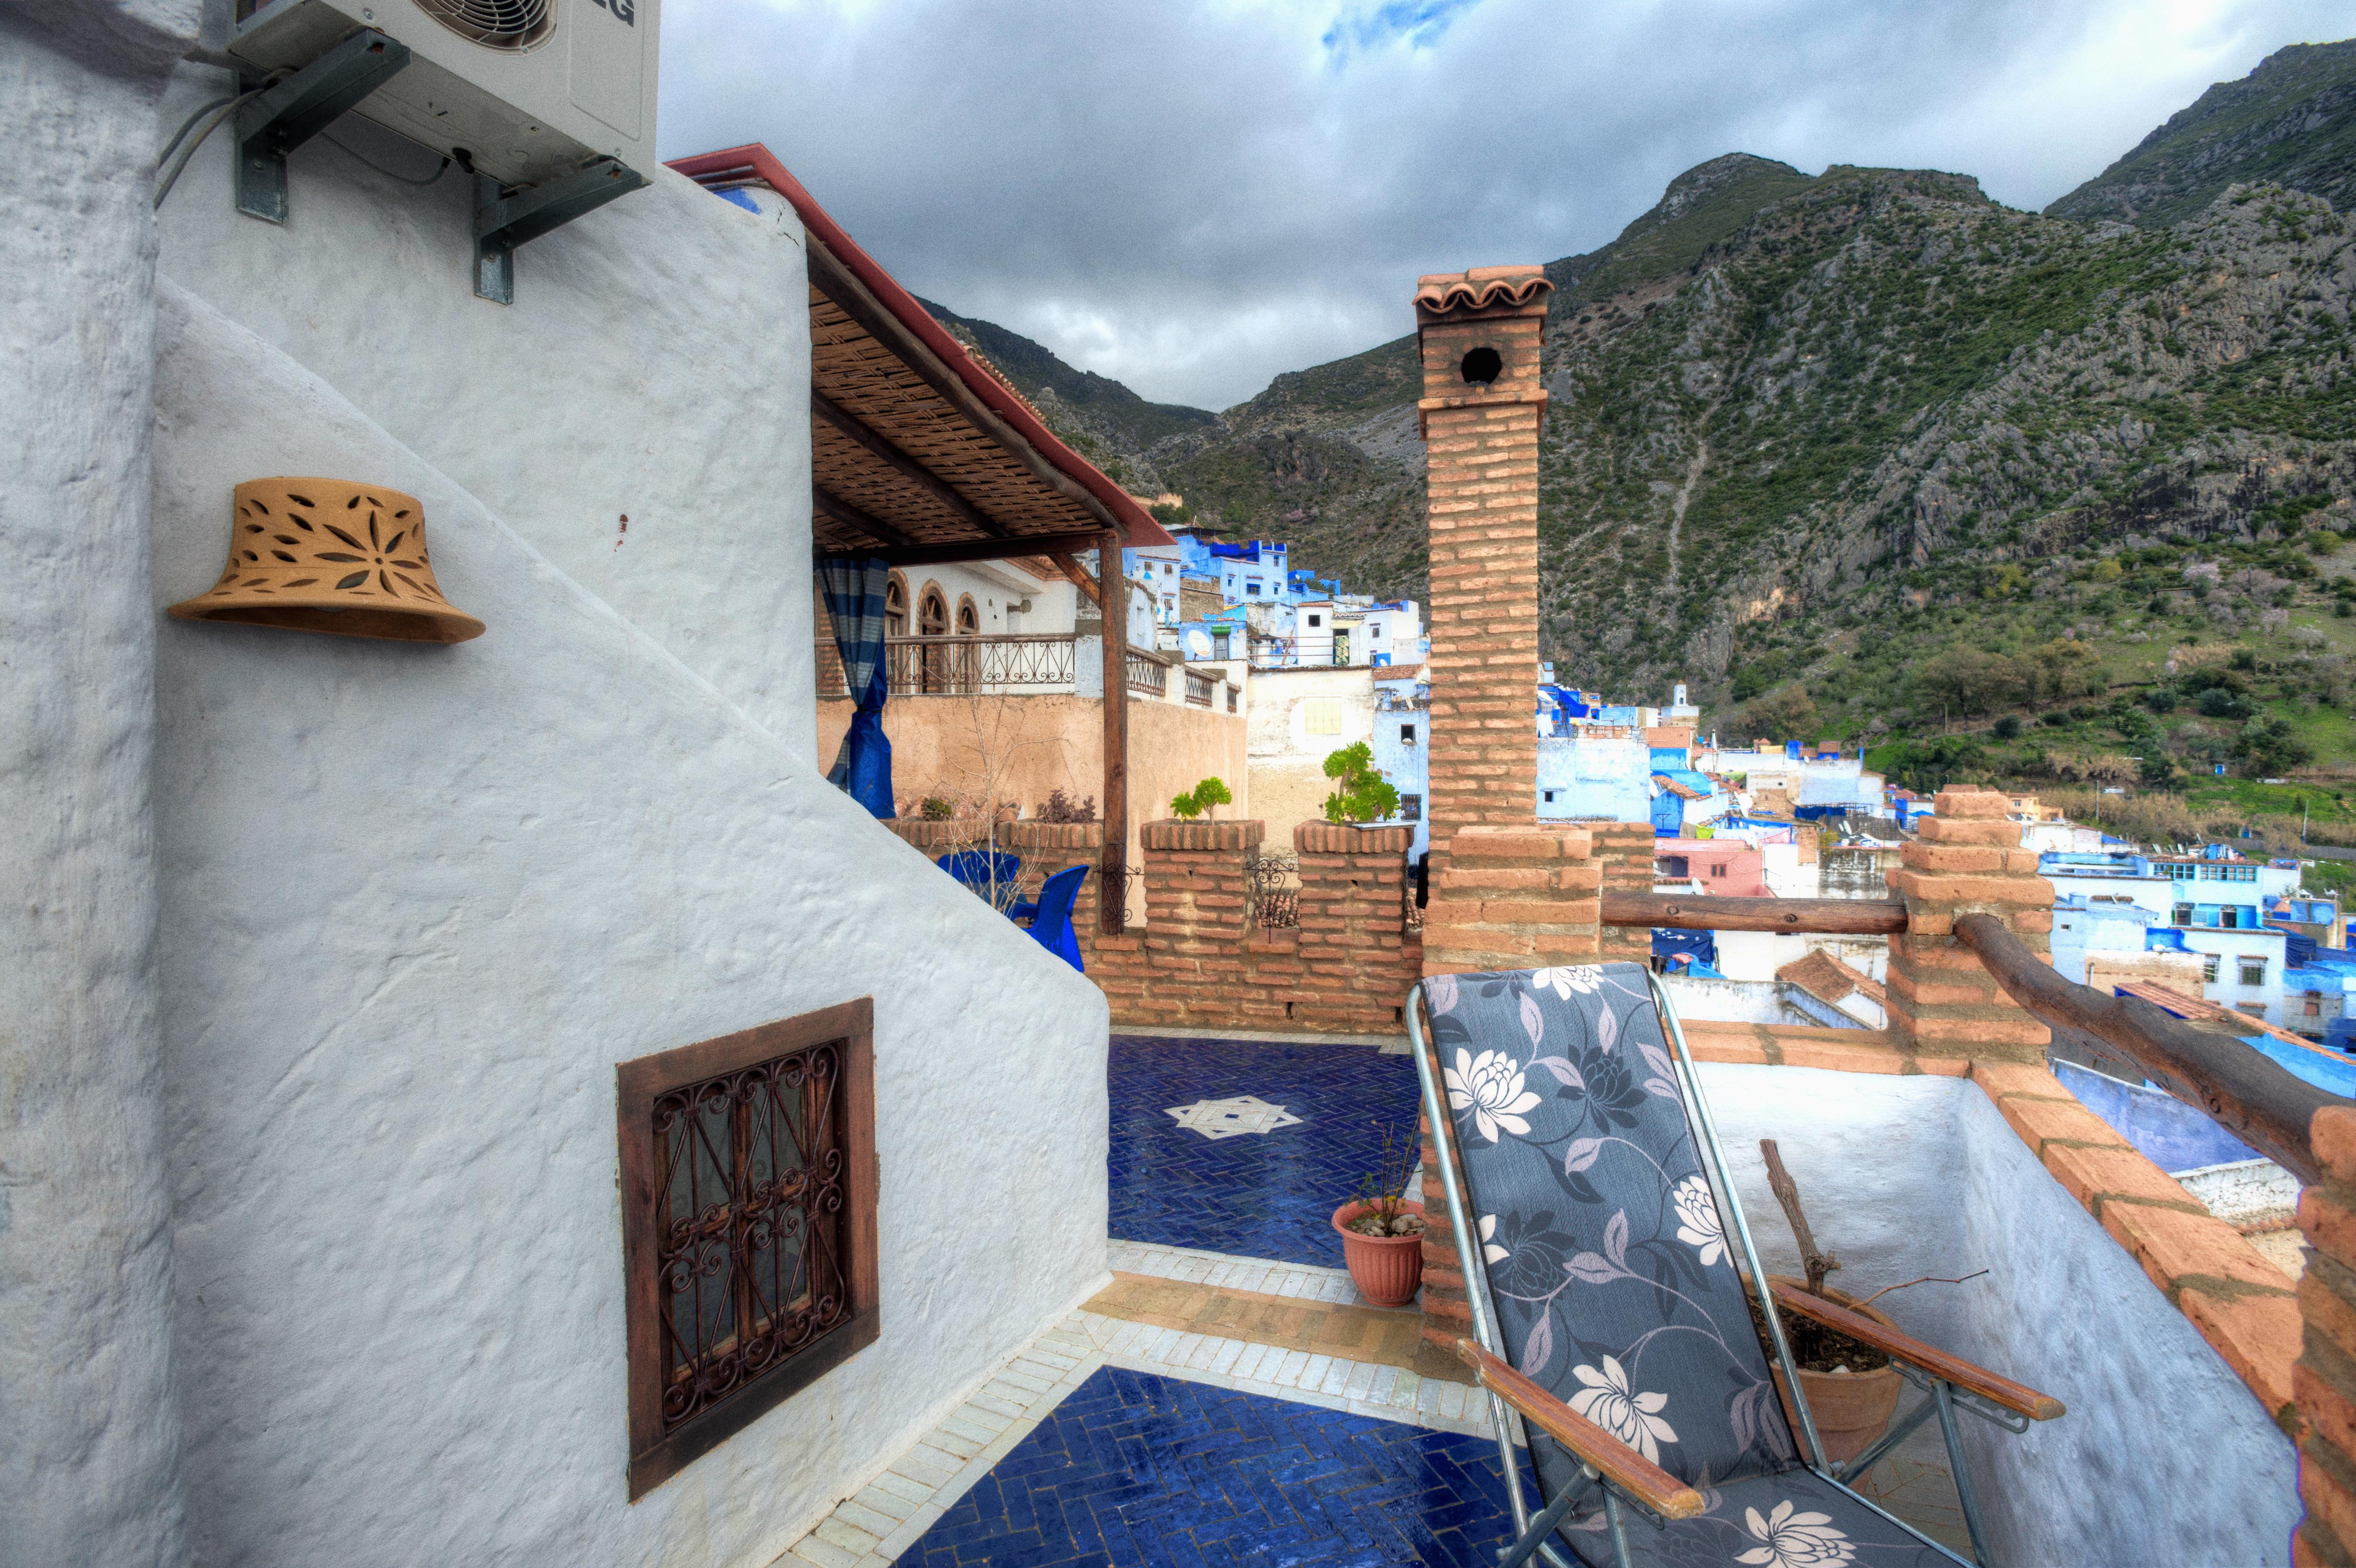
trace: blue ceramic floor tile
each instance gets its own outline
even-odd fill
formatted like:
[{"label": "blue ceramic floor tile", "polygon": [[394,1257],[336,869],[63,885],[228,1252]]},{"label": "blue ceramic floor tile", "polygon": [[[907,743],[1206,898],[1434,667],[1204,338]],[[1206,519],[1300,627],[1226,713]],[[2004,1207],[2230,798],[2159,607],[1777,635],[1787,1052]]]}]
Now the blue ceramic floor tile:
[{"label": "blue ceramic floor tile", "polygon": [[1074,1391],[897,1560],[898,1568],[1179,1568],[1244,1563],[1255,1568],[1379,1568],[1409,1563],[1468,1568],[1489,1564],[1512,1534],[1498,1458],[1493,1442],[1108,1366]]},{"label": "blue ceramic floor tile", "polygon": [[[1412,1059],[1366,1047],[1114,1036],[1110,1052],[1110,1235],[1119,1239],[1321,1266],[1342,1267],[1344,1250],[1330,1222],[1333,1208],[1355,1196],[1359,1180],[1376,1166],[1385,1125],[1412,1143],[1419,1092]],[[1297,1122],[1213,1139],[1179,1124],[1170,1109],[1244,1097],[1282,1107]]]}]

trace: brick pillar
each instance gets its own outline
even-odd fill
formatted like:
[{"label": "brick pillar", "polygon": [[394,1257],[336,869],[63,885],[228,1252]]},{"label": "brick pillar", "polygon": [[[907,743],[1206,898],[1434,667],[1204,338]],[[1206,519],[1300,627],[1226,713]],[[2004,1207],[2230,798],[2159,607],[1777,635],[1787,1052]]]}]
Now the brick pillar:
[{"label": "brick pillar", "polygon": [[1550,285],[1537,266],[1507,266],[1423,277],[1415,295],[1425,392],[1418,406],[1428,455],[1430,745],[1426,811],[1436,863],[1459,829],[1473,825],[1519,825],[1535,820],[1538,438],[1546,395],[1539,382],[1540,346]]},{"label": "brick pillar", "polygon": [[[1602,892],[1649,894],[1655,886],[1655,847],[1656,837],[1650,822],[1587,823],[1592,840],[1594,856],[1600,865]],[[1604,961],[1648,963],[1651,956],[1651,929],[1640,927],[1601,927],[1600,932],[1600,954]]]},{"label": "brick pillar", "polygon": [[2310,1142],[2328,1179],[2301,1192],[2297,1220],[2310,1248],[2297,1294],[2302,1322],[2303,1349],[2291,1372],[2297,1423],[2286,1423],[2299,1444],[2298,1490],[2306,1513],[2293,1539],[2293,1563],[2302,1568],[2346,1568],[2356,1562],[2356,1111],[2330,1107],[2317,1112],[2310,1125]]},{"label": "brick pillar", "polygon": [[1218,985],[1241,974],[1243,945],[1250,924],[1247,864],[1265,836],[1265,823],[1258,820],[1194,822],[1163,819],[1140,825],[1147,915],[1143,948],[1155,1015],[1185,1018],[1216,1006]]},{"label": "brick pillar", "polygon": [[1934,817],[1921,822],[1918,840],[1903,846],[1901,870],[1889,875],[1890,888],[1908,906],[1908,931],[1891,940],[1887,984],[1890,1024],[1904,1049],[1938,1056],[2042,1062],[2051,1031],[2005,993],[1972,951],[1953,940],[1954,918],[1977,912],[1996,917],[2037,953],[2048,950],[2053,894],[2051,884],[2037,875],[2038,853],[2020,847],[2020,827],[2007,819],[2008,801],[1998,792],[1960,787],[1938,792]]},{"label": "brick pillar", "polygon": [[1364,828],[1305,822],[1293,830],[1300,878],[1298,957],[1305,968],[1300,984],[1311,993],[1294,1012],[1294,1026],[1307,1031],[1360,1033],[1381,1032],[1402,1026],[1399,1008],[1410,979],[1401,972],[1406,854],[1413,841],[1409,827]]},{"label": "brick pillar", "polygon": [[1535,824],[1517,828],[1487,826],[1464,828],[1449,843],[1444,861],[1436,839],[1432,884],[1425,918],[1423,972],[1434,974],[1599,961],[1601,866],[1594,856],[1588,825]]},{"label": "brick pillar", "polygon": [[[1459,831],[1443,857],[1434,853],[1434,883],[1426,913],[1423,968],[1428,974],[1597,962],[1601,957],[1600,893],[1603,874],[1588,827],[1548,824],[1520,828],[1473,826]],[[1427,1227],[1424,1234],[1423,1337],[1443,1347],[1469,1330],[1470,1314],[1453,1235],[1442,1202],[1437,1154],[1427,1118],[1420,1121]]]}]

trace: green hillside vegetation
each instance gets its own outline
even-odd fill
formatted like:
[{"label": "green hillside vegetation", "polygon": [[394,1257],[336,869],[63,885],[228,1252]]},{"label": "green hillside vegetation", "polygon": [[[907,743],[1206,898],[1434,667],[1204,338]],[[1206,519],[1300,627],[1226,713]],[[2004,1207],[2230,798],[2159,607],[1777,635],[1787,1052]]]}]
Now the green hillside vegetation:
[{"label": "green hillside vegetation", "polygon": [[1659,204],[1628,225],[1613,242],[1598,251],[1552,263],[1545,269],[1558,288],[1554,307],[1610,296],[1692,269],[1712,246],[1733,235],[1760,208],[1808,188],[1814,178],[1785,164],[1739,153],[1722,156],[1686,172],[1670,184]]},{"label": "green hillside vegetation", "polygon": [[2323,197],[2343,212],[2356,203],[2356,40],[2331,44],[2292,46],[2271,55],[2244,80],[2216,84],[2099,176],[2047,207],[2047,215],[2088,220],[2107,218],[2162,227],[2194,217],[2233,183],[2274,183]]},{"label": "green hillside vegetation", "polygon": [[[1688,681],[1710,724],[1730,733],[1869,742],[1907,778],[2001,777],[2088,788],[2271,777],[2356,767],[2347,708],[2356,663],[2356,235],[2323,196],[2235,176],[2276,167],[2344,194],[2356,173],[2340,110],[2356,44],[2280,51],[2244,82],[2219,87],[2061,207],[2133,188],[2137,222],[2019,212],[1991,202],[1967,174],[1835,166],[1818,177],[1737,153],[1691,169],[1607,247],[1556,263],[1543,368],[1550,400],[1541,450],[1541,646],[1562,679],[1642,702]],[[1277,379],[1261,395],[1205,424],[1107,453],[1184,495],[1196,514],[1233,533],[1290,538],[1296,562],[1376,594],[1423,596],[1425,552],[1413,338]],[[2195,203],[2179,221],[2160,221],[2161,201]]]}]

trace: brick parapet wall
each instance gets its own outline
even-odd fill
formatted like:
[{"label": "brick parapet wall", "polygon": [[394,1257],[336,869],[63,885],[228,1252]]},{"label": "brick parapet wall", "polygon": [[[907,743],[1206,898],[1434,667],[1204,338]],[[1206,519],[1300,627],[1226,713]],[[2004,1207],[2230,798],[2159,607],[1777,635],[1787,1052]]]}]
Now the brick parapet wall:
[{"label": "brick parapet wall", "polygon": [[2002,990],[1972,950],[1958,944],[1952,936],[1954,920],[1964,914],[1985,913],[1996,917],[2034,952],[2048,952],[2053,889],[2037,872],[2038,853],[2020,847],[2020,827],[2008,819],[2008,800],[1995,791],[1959,788],[1938,793],[1934,817],[1920,823],[1918,839],[1903,845],[1901,869],[1889,876],[1890,890],[1908,907],[1908,930],[1891,939],[1886,983],[1890,1028],[1918,1052],[2041,1063],[2051,1031]]},{"label": "brick parapet wall", "polygon": [[[1601,890],[1606,867],[1596,853],[1597,833],[1590,824],[1511,826],[1483,825],[1462,828],[1434,859],[1433,881],[1425,915],[1423,968],[1426,975],[1597,962],[1601,956]],[[1470,1329],[1470,1310],[1451,1227],[1441,1205],[1427,1201],[1423,1251],[1425,1272],[1420,1305],[1426,1339],[1444,1347]],[[1427,1115],[1419,1120],[1426,1195],[1441,1191],[1437,1151]],[[1647,826],[1646,875],[1649,887],[1649,831]]]},{"label": "brick parapet wall", "polygon": [[[1592,844],[1592,854],[1600,867],[1601,891],[1649,894],[1655,884],[1655,832],[1648,822],[1587,823]],[[1651,956],[1651,931],[1644,928],[1603,927],[1600,931],[1599,947],[1603,961],[1648,962]]]},{"label": "brick parapet wall", "polygon": [[2286,1424],[2299,1445],[2299,1493],[2307,1511],[2293,1541],[2293,1563],[2343,1568],[2356,1563],[2356,1111],[2327,1107],[2310,1123],[2310,1142],[2326,1180],[2301,1191],[2297,1220],[2310,1250],[2297,1290],[2300,1338],[2290,1375],[2296,1419]]},{"label": "brick parapet wall", "polygon": [[1600,953],[1601,870],[1588,827],[1547,824],[1512,827],[1479,826],[1462,829],[1447,843],[1445,857],[1437,854],[1425,918],[1425,973],[1518,969],[1597,961]]},{"label": "brick parapet wall", "polygon": [[902,817],[883,820],[883,825],[913,847],[933,859],[956,848],[969,846],[982,828],[981,822]]},{"label": "brick parapet wall", "polygon": [[[1140,828],[1147,922],[1114,937],[1082,923],[1078,936],[1087,972],[1108,997],[1116,1028],[1144,1032],[1188,1026],[1304,1033],[1389,1034],[1401,1027],[1403,997],[1421,973],[1421,943],[1403,929],[1408,828],[1362,830],[1312,822],[1295,829],[1299,862],[1298,927],[1261,928],[1252,918],[1249,865],[1263,847],[1264,823],[1242,822],[1149,822]],[[1093,858],[1092,847],[1064,849],[1075,864]]]}]

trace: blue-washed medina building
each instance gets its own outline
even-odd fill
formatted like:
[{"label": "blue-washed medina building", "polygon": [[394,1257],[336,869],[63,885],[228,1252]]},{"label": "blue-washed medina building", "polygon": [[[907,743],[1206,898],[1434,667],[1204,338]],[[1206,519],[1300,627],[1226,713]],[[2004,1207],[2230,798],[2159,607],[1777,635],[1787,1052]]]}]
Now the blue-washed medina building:
[{"label": "blue-washed medina building", "polygon": [[2057,972],[2083,981],[2086,953],[2105,950],[2182,951],[2201,958],[2201,997],[2303,1035],[2323,1037],[2347,1012],[2347,986],[2356,966],[2340,966],[2339,950],[2323,945],[2287,916],[2321,917],[2321,929],[2331,929],[2337,907],[2299,896],[2297,864],[2250,862],[2218,844],[2190,855],[2154,856],[2134,851],[2046,854],[2039,866],[2056,889],[2053,953]]},{"label": "blue-washed medina building", "polygon": [[1415,826],[1409,858],[1419,858],[1429,849],[1429,829],[1424,808],[1428,789],[1430,688],[1419,667],[1395,667],[1376,671],[1376,709],[1370,746],[1376,766],[1400,794],[1400,810],[1393,820]]},{"label": "blue-washed medina building", "polygon": [[1648,821],[1652,797],[1650,750],[1642,737],[1541,736],[1537,742],[1537,816],[1542,820]]},{"label": "blue-washed medina building", "polygon": [[[1542,734],[1537,740],[1537,815],[1542,820],[1645,821],[1653,814],[1655,786],[1651,770],[1651,749],[1642,738]],[[1418,669],[1396,673],[1376,670],[1376,708],[1371,748],[1376,766],[1402,796],[1401,820],[1416,824],[1415,855],[1428,849],[1427,827],[1421,819],[1428,779],[1429,688]]]}]

